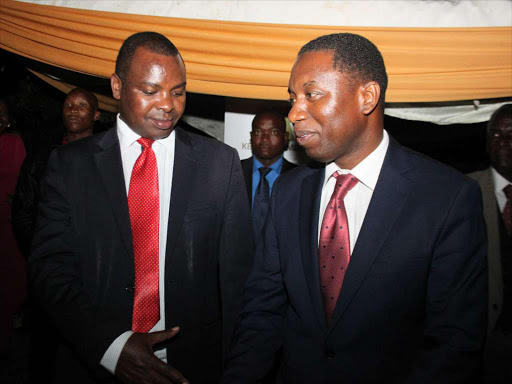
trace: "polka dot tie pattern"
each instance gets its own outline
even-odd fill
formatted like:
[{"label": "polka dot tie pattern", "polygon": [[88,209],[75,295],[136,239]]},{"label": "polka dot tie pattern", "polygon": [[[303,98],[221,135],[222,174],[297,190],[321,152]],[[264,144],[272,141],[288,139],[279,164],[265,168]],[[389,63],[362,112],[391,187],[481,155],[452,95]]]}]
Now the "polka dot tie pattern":
[{"label": "polka dot tie pattern", "polygon": [[320,233],[319,250],[319,262],[320,280],[325,312],[327,323],[329,323],[335,308],[339,294],[350,259],[350,246],[348,222],[345,207],[343,200],[346,195],[358,182],[357,178],[349,174],[341,175],[336,172],[331,176],[336,178],[336,184],[332,195],[325,212]]},{"label": "polka dot tie pattern", "polygon": [[134,252],[135,272],[135,285],[132,327],[133,332],[147,332],[153,328],[160,318],[159,298],[159,200],[158,171],[155,153],[151,147],[154,141],[146,138],[140,138],[137,142],[142,145],[143,151],[136,161],[131,176],[128,196],[128,200]]},{"label": "polka dot tie pattern", "polygon": [[507,198],[507,201],[504,208],[503,213],[503,217],[505,226],[507,230],[508,234],[512,234],[512,184],[508,184],[507,186],[503,188],[503,190]]}]

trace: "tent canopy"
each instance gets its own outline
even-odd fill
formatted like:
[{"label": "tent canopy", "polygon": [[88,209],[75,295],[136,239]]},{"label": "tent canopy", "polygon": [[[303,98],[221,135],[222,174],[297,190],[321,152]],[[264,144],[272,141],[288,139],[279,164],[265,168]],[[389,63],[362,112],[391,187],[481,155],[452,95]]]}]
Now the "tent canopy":
[{"label": "tent canopy", "polygon": [[[187,67],[187,89],[192,92],[247,98],[287,100],[287,85],[289,73],[297,52],[304,43],[320,35],[337,32],[359,33],[373,41],[383,53],[389,76],[388,103],[445,102],[512,97],[512,1],[507,1],[314,1],[186,1],[41,1],[36,2],[7,0],[0,3],[0,48],[54,66],[106,78],[113,72],[117,51],[125,38],[138,31],[153,30],[168,36],[181,52]],[[476,109],[472,103],[464,113]],[[165,17],[156,15],[169,15],[182,17]],[[204,20],[205,16],[219,20]],[[120,12],[136,12],[144,15]]]}]

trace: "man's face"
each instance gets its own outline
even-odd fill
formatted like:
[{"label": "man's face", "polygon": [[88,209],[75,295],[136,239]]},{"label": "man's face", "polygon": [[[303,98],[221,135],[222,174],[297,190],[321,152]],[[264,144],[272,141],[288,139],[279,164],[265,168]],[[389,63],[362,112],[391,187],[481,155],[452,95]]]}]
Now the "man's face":
[{"label": "man's face", "polygon": [[491,165],[504,177],[508,180],[512,182],[512,116],[502,115],[496,119],[494,126],[489,128],[488,133],[488,142]]},{"label": "man's face", "polygon": [[89,131],[92,133],[94,125],[94,121],[98,120],[99,114],[90,98],[82,92],[72,92],[65,99],[62,111],[62,117],[65,129],[68,132],[77,134]]},{"label": "man's face", "polygon": [[279,159],[288,144],[288,134],[285,129],[284,124],[284,119],[273,115],[262,115],[256,117],[252,124],[251,141],[251,148],[253,153],[259,161],[266,166],[272,165],[274,163]]},{"label": "man's face", "polygon": [[364,119],[362,108],[364,101],[363,86],[350,85],[348,77],[334,68],[332,62],[332,52],[307,52],[299,57],[293,66],[289,82],[289,91],[292,107],[288,115],[289,119],[293,124],[298,144],[305,148],[307,155],[314,160],[326,163],[334,161],[342,168],[351,169],[366,157],[368,149]]},{"label": "man's face", "polygon": [[152,52],[140,46],[135,52],[124,83],[116,74],[112,75],[111,82],[114,97],[119,100],[120,118],[135,132],[143,137],[154,139],[164,138],[170,135],[185,109],[186,95],[186,74],[184,64],[180,56],[167,56]]}]

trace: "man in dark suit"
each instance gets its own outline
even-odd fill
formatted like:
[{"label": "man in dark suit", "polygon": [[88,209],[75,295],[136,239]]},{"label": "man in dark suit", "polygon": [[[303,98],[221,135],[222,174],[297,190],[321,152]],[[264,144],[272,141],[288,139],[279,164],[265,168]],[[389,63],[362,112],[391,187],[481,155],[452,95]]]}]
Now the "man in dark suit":
[{"label": "man in dark suit", "polygon": [[[260,236],[263,227],[265,215],[268,210],[268,203],[274,182],[282,174],[295,167],[295,164],[289,162],[283,157],[283,153],[288,147],[288,143],[289,139],[285,119],[278,112],[267,110],[256,114],[252,122],[251,138],[250,139],[253,156],[242,161],[242,166],[248,195],[253,213],[253,220],[255,237],[256,241]],[[258,196],[264,191],[266,196]],[[265,174],[265,180],[260,176]]]},{"label": "man in dark suit", "polygon": [[484,170],[474,172],[468,175],[478,181],[482,191],[484,212],[488,233],[489,305],[488,330],[488,337],[485,356],[486,383],[509,382],[512,378],[512,368],[510,364],[512,357],[512,229],[507,227],[505,217],[512,214],[506,207],[512,205],[512,139],[512,104],[505,104],[493,113],[487,127],[487,144],[491,166]]},{"label": "man in dark suit", "polygon": [[252,262],[249,208],[239,158],[233,149],[217,141],[188,133],[176,126],[185,108],[186,88],[185,65],[176,47],[164,36],[149,31],[130,36],[120,49],[111,83],[114,97],[119,100],[119,113],[115,129],[61,147],[52,153],[43,183],[39,218],[30,262],[32,280],[41,301],[65,340],[57,358],[57,383],[114,382],[114,376],[123,383],[214,383],[220,376],[224,352],[229,342],[241,300],[242,287]]},{"label": "man in dark suit", "polygon": [[285,383],[454,383],[470,381],[478,373],[485,336],[487,311],[487,243],[480,196],[477,183],[451,169],[404,148],[391,139],[383,127],[384,98],[387,85],[387,75],[381,54],[371,42],[361,36],[350,34],[333,34],[315,39],[302,48],[292,69],[289,85],[290,98],[293,104],[288,116],[294,127],[297,139],[310,158],[326,164],[325,169],[300,167],[280,177],[275,186],[264,232],[264,240],[257,249],[253,269],[247,280],[243,306],[224,377],[224,383],[255,383],[272,364],[275,352],[282,347],[281,381]]}]

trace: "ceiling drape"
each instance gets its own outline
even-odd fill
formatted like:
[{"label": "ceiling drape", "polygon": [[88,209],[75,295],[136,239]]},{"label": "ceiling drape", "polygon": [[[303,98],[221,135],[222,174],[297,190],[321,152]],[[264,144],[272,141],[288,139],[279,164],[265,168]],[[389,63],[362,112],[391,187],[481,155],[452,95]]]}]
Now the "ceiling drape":
[{"label": "ceiling drape", "polygon": [[512,27],[442,28],[332,27],[201,20],[138,15],[76,9],[2,0],[0,4],[0,48],[39,61],[63,68],[101,77],[109,77],[113,71],[117,52],[124,39],[135,32],[149,30],[160,32],[172,40],[181,52],[187,67],[187,89],[192,92],[236,97],[274,100],[287,99],[287,84],[290,70],[298,50],[306,42],[320,35],[336,32],[349,32],[363,35],[375,43],[383,54],[389,74],[388,102],[434,102],[512,97]]}]

